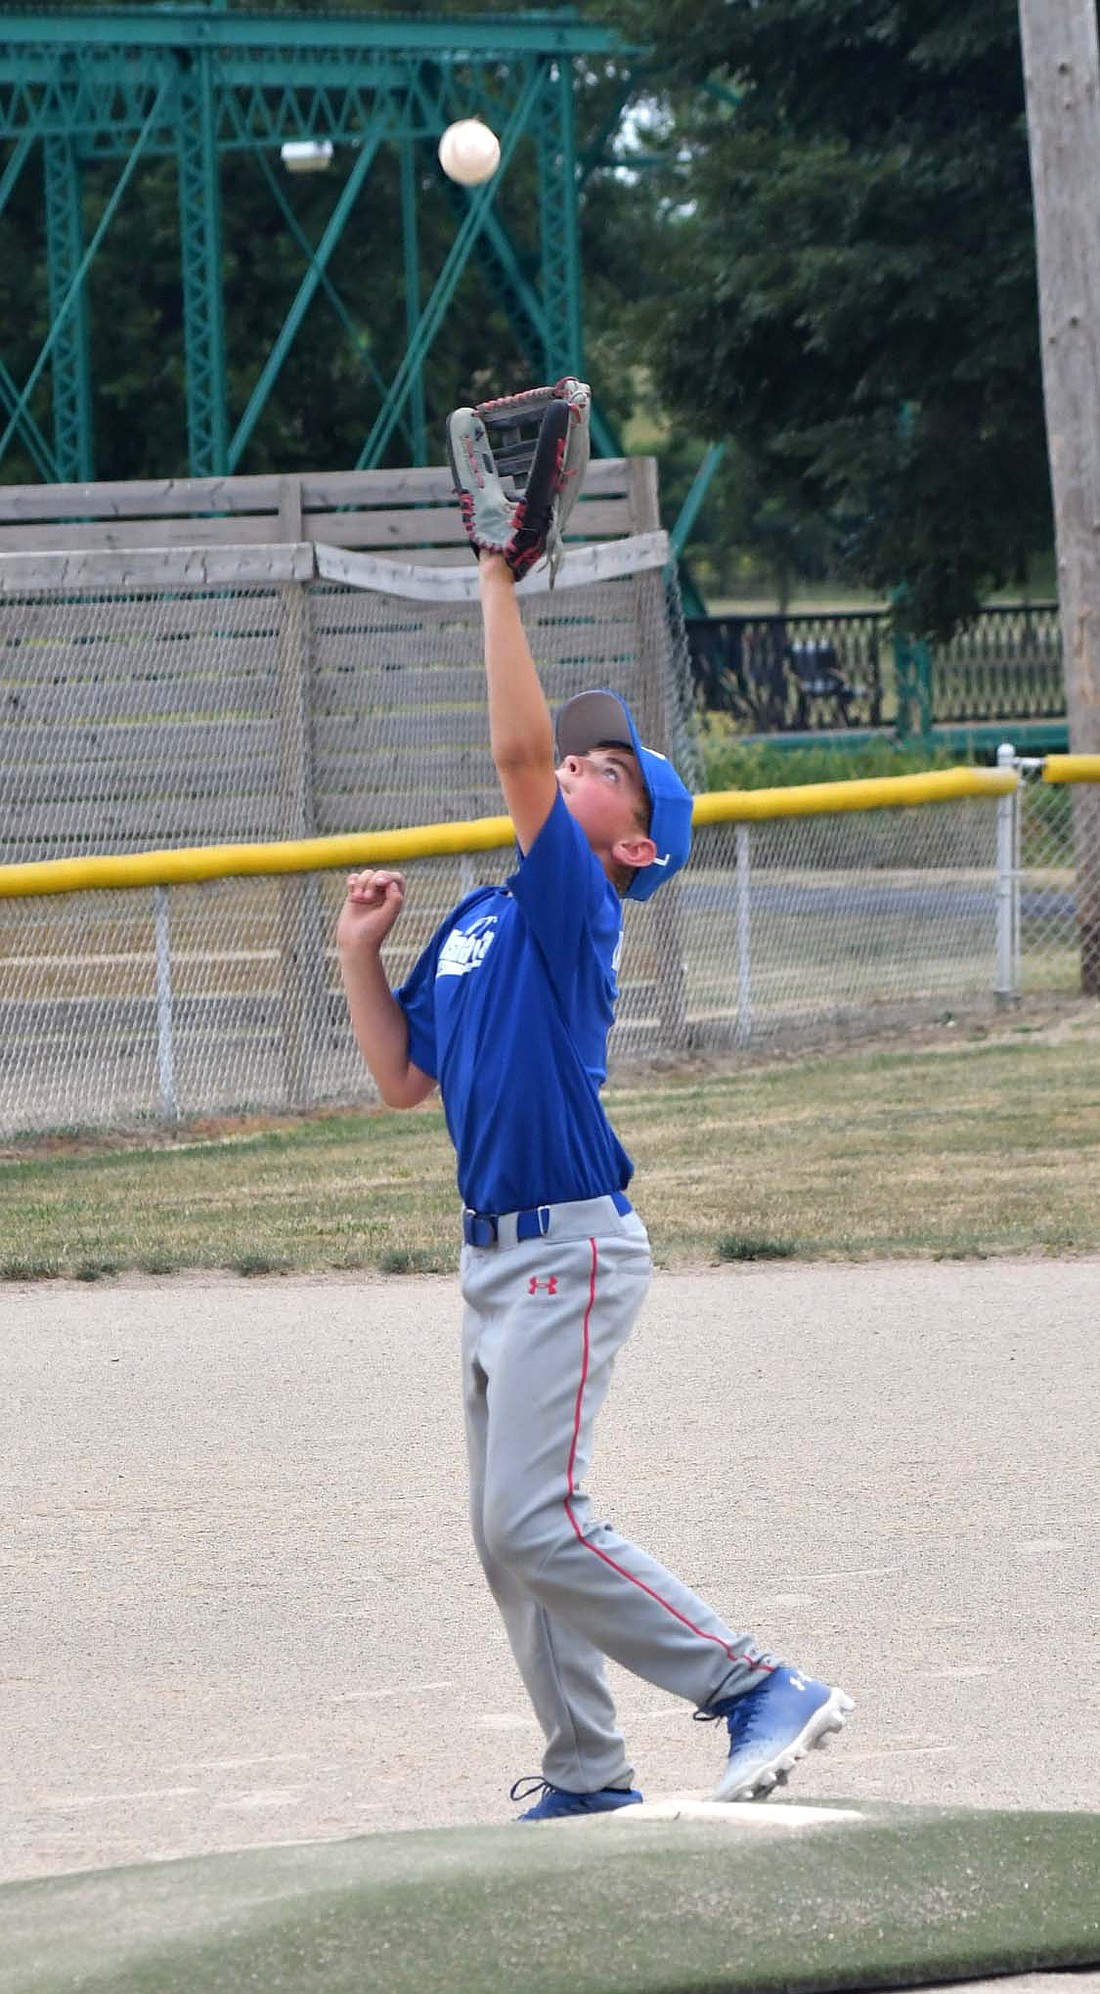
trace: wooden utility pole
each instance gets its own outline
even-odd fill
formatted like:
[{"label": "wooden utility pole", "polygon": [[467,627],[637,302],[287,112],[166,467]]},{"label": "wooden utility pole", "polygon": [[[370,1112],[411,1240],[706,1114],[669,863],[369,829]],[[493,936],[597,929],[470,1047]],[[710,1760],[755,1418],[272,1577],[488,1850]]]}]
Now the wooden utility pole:
[{"label": "wooden utility pole", "polygon": [[[1019,0],[1037,248],[1044,399],[1053,496],[1070,748],[1075,753],[1100,753],[1100,63],[1096,0]],[[1100,788],[1077,784],[1074,793],[1074,829],[1077,875],[1077,911],[1084,993],[1100,995]]]}]

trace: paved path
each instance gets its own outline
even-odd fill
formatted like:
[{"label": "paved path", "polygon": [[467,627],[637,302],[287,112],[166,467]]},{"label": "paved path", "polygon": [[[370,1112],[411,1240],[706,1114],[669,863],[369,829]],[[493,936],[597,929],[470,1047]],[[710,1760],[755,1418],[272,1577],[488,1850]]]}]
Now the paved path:
[{"label": "paved path", "polygon": [[[388,1828],[508,1819],[508,1783],[539,1766],[539,1741],[466,1535],[457,1388],[455,1293],[449,1280],[221,1280],[0,1289],[0,1471],[4,1605],[0,1657],[0,1877]],[[1100,1672],[1096,1671],[1100,1261],[788,1266],[660,1276],[603,1418],[592,1490],[607,1513],[711,1598],[728,1619],[854,1692],[859,1708],[843,1740],[799,1772],[790,1794],[1048,1807],[1100,1807]],[[708,1785],[720,1742],[669,1696],[613,1672],[641,1780],[652,1794]]]}]

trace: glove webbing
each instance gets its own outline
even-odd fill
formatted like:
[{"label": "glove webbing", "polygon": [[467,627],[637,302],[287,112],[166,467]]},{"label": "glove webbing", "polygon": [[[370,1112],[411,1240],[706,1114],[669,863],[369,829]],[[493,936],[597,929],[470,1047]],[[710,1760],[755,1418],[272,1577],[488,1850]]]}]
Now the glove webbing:
[{"label": "glove webbing", "polygon": [[559,397],[557,387],[545,386],[476,404],[476,412],[485,426],[498,476],[512,478],[516,491],[523,493],[538,442],[543,414],[548,404]]}]

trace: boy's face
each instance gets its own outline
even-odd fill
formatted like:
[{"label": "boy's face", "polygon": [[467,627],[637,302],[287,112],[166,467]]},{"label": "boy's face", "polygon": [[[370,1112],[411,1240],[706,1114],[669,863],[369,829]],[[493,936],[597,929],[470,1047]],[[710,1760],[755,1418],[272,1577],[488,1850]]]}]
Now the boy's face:
[{"label": "boy's face", "polygon": [[646,832],[649,802],[637,761],[630,748],[616,746],[596,746],[583,755],[567,755],[555,771],[567,809],[584,831],[594,852],[605,862],[650,864],[655,849]]}]

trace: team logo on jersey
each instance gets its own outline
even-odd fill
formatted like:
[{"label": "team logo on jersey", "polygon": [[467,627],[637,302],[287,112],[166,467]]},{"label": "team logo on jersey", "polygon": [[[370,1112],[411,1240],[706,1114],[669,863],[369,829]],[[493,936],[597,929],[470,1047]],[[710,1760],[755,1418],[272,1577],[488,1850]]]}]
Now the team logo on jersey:
[{"label": "team logo on jersey", "polygon": [[437,962],[436,977],[463,976],[480,967],[494,940],[497,921],[496,914],[476,918],[466,929],[453,929],[441,947]]}]

